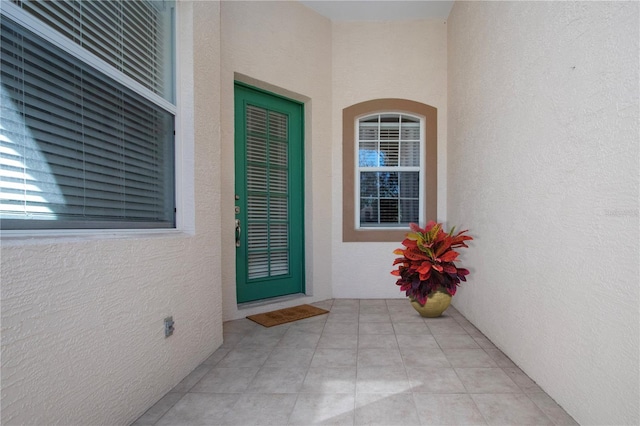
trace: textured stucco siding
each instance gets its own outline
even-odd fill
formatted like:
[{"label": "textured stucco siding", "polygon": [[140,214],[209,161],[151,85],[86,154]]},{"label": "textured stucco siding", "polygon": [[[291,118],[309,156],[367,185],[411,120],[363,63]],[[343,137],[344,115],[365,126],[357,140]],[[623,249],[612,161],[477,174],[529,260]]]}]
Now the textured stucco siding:
[{"label": "textured stucco siding", "polygon": [[448,218],[451,224],[469,228],[475,239],[462,261],[471,268],[470,280],[454,298],[454,305],[580,423],[595,425],[635,425],[639,423],[639,223],[638,219],[639,137],[638,117],[639,71],[639,11],[637,2],[456,2],[449,19]]},{"label": "textured stucco siding", "polygon": [[447,141],[447,25],[445,21],[436,19],[388,22],[334,22],[333,27],[333,192],[332,239],[333,273],[332,284],[334,298],[393,298],[404,297],[390,274],[394,258],[393,251],[401,243],[359,243],[342,241],[342,223],[343,219],[342,198],[342,110],[346,107],[365,101],[381,98],[401,98],[419,102],[438,108],[438,194],[437,219],[442,220],[446,219]]},{"label": "textured stucco siding", "polygon": [[[191,45],[201,53],[194,58],[187,52],[181,52],[182,110],[187,118],[182,129],[185,135],[195,134],[195,144],[180,151],[186,166],[182,170],[186,183],[180,195],[192,201],[183,204],[191,217],[190,232],[150,236],[84,236],[3,240],[1,256],[2,386],[2,425],[106,425],[129,424],[176,384],[222,343],[222,318],[219,241],[219,135],[219,40],[216,29],[219,25],[219,5],[212,1],[180,6],[181,45]],[[163,318],[172,315],[175,322],[175,335],[165,340]],[[193,94],[193,82],[199,89]]]}]

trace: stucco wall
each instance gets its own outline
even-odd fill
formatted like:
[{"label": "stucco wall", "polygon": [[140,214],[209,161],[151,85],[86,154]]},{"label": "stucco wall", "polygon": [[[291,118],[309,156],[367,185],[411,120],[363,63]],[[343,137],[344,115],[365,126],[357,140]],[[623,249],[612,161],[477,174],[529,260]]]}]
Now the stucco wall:
[{"label": "stucco wall", "polygon": [[[221,3],[222,23],[221,33],[222,47],[221,100],[223,107],[221,113],[222,142],[221,161],[222,196],[221,201],[222,232],[221,239],[223,270],[224,320],[239,318],[260,311],[265,311],[292,305],[331,298],[331,201],[331,68],[331,22],[298,2],[241,1]],[[238,310],[235,285],[234,204],[234,131],[233,127],[234,79],[304,102],[305,106],[305,228],[306,290],[310,297],[246,309]]]},{"label": "stucco wall", "polygon": [[470,280],[454,298],[454,305],[580,423],[592,425],[639,425],[639,235],[638,209],[639,133],[638,120],[639,8],[638,2],[456,2],[449,19],[448,222],[468,228],[476,239],[462,260],[471,268]]},{"label": "stucco wall", "polygon": [[386,298],[403,297],[390,273],[394,257],[392,253],[401,243],[342,243],[342,110],[346,107],[364,101],[380,98],[402,98],[427,104],[438,109],[438,220],[446,219],[446,202],[447,78],[447,23],[442,20],[416,20],[412,21],[378,22],[337,22],[333,24],[333,170],[333,211],[332,215],[333,263],[333,296],[337,298]]},{"label": "stucco wall", "polygon": [[[2,425],[48,425],[129,424],[215,350],[222,342],[220,258],[215,242],[220,240],[219,199],[219,37],[219,4],[214,1],[181,4],[179,16],[181,56],[180,72],[183,122],[178,138],[195,137],[195,144],[188,143],[179,151],[184,163],[183,173],[186,183],[180,194],[192,220],[189,226],[194,232],[169,235],[109,236],[103,235],[2,240],[1,279],[2,361]],[[176,331],[172,337],[164,339],[163,317],[173,315]],[[190,43],[198,54],[195,58],[187,54]],[[199,89],[193,94],[193,82]]]}]

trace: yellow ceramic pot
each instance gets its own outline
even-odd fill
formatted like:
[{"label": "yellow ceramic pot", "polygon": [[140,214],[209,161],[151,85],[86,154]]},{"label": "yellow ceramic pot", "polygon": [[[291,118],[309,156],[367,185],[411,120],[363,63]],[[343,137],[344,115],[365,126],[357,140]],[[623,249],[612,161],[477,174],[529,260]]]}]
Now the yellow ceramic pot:
[{"label": "yellow ceramic pot", "polygon": [[423,317],[433,318],[439,316],[449,307],[452,296],[446,292],[438,291],[428,295],[426,303],[422,305],[416,300],[412,298],[410,299],[412,307]]}]

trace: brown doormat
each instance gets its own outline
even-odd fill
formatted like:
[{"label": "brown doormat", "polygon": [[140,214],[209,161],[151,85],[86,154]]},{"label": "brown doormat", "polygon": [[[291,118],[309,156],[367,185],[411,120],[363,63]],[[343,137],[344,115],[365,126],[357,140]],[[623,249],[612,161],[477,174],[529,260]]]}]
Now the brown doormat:
[{"label": "brown doormat", "polygon": [[253,315],[245,317],[251,320],[266,327],[270,327],[311,317],[323,314],[330,312],[329,311],[306,304],[288,308],[260,314]]}]

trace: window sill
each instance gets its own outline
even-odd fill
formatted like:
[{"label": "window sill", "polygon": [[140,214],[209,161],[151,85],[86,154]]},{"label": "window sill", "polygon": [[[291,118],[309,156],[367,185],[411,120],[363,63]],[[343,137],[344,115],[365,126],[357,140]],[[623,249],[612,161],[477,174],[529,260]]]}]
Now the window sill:
[{"label": "window sill", "polygon": [[35,230],[31,231],[25,230],[11,230],[1,231],[0,238],[3,247],[27,245],[51,244],[77,242],[81,242],[116,239],[138,239],[161,238],[191,237],[194,233],[179,229],[120,229],[114,230],[89,229],[85,230]]},{"label": "window sill", "polygon": [[343,242],[400,242],[404,240],[406,233],[410,231],[410,228],[392,229],[373,229],[369,228],[365,229],[353,229],[348,227],[343,222]]}]

